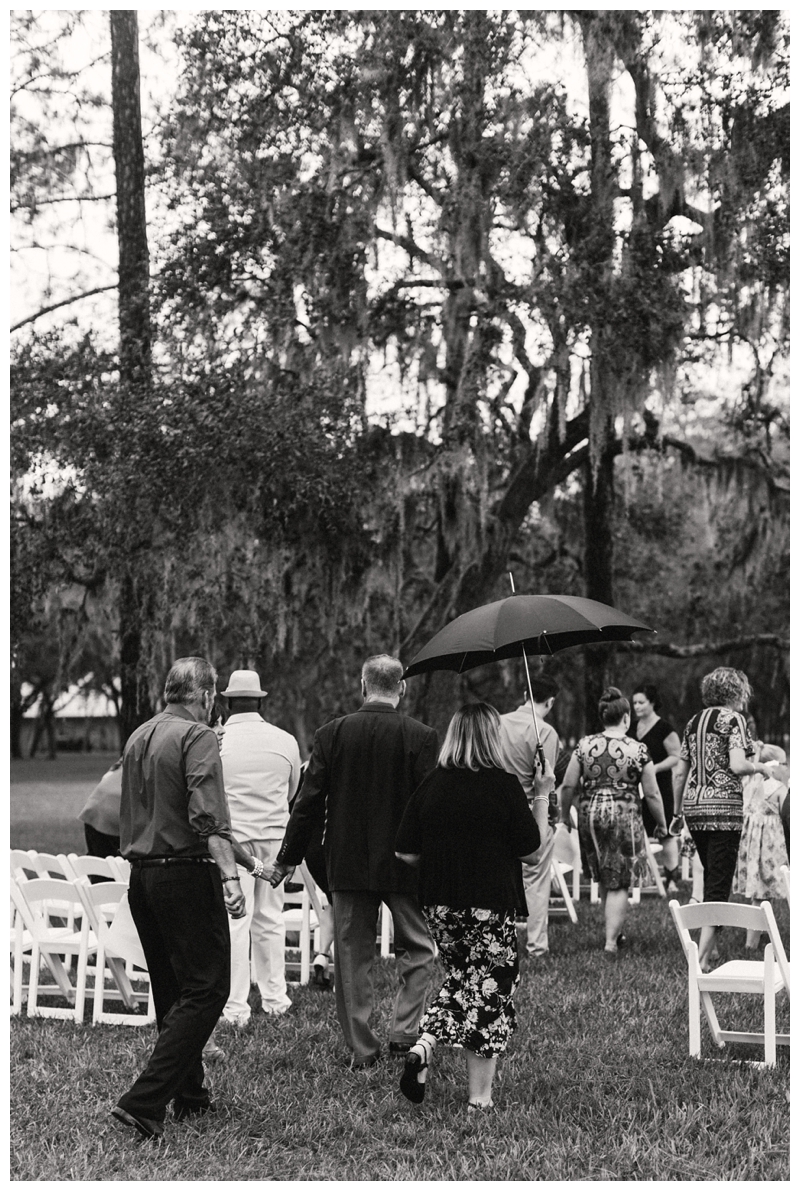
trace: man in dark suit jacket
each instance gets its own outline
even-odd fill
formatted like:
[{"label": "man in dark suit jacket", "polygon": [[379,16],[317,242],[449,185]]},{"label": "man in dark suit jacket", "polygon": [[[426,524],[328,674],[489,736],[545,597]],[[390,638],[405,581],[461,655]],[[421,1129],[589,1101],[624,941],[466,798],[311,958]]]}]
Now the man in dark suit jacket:
[{"label": "man in dark suit jacket", "polygon": [[303,859],[316,825],[324,823],[323,848],[334,915],[334,965],[337,1014],[356,1069],[372,1066],[380,1056],[380,1041],[368,1024],[373,1007],[373,971],[380,904],[383,900],[392,914],[398,988],[389,1040],[390,1053],[405,1053],[416,1040],[431,977],[435,950],[416,898],[417,873],[396,859],[394,848],[395,835],[411,793],[436,763],[438,742],[436,731],[398,712],[397,707],[405,689],[401,662],[387,655],[376,655],[363,664],[361,682],[364,703],[358,711],[328,723],[317,731],[309,764],[273,870],[273,883],[277,884]]}]

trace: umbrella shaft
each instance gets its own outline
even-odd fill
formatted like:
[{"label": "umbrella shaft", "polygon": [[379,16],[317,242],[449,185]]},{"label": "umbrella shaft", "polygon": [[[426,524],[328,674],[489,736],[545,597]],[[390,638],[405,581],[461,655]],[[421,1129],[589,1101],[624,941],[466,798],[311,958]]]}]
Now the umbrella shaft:
[{"label": "umbrella shaft", "polygon": [[523,642],[522,654],[525,670],[529,697],[537,744],[537,752],[544,768],[543,755],[538,729],[538,725],[535,710],[534,701],[529,668],[527,657]]}]

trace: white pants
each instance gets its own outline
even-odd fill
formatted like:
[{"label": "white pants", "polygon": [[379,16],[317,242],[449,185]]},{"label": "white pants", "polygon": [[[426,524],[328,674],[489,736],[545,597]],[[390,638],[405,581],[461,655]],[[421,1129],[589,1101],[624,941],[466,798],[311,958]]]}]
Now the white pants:
[{"label": "white pants", "polygon": [[[282,885],[275,889],[265,880],[252,877],[242,866],[237,865],[247,912],[239,919],[229,918],[231,945],[231,984],[229,998],[223,1011],[223,1018],[242,1026],[249,1020],[251,1012],[248,1000],[251,983],[251,972],[260,990],[262,1007],[266,1013],[282,1013],[292,1004],[286,990],[285,967],[285,928],[283,918],[284,891]],[[265,868],[273,866],[282,840],[244,842],[241,847],[263,861]]]},{"label": "white pants", "polygon": [[527,924],[527,939],[526,950],[529,955],[540,957],[548,953],[548,920],[552,875],[552,863],[555,841],[555,831],[549,828],[544,842],[536,852],[532,864],[522,863],[523,881],[528,911]]}]

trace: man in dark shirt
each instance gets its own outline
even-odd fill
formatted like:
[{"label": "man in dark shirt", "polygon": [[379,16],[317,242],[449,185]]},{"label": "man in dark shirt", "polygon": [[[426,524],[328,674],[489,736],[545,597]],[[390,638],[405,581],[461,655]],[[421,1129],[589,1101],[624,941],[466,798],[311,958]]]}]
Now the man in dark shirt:
[{"label": "man in dark shirt", "polygon": [[387,655],[378,655],[363,663],[361,683],[364,705],[356,712],[326,724],[316,733],[311,758],[273,870],[273,883],[277,884],[303,859],[315,827],[324,822],[323,849],[334,915],[334,965],[337,1012],[355,1070],[372,1066],[380,1056],[380,1042],[368,1023],[373,1007],[373,973],[379,906],[383,901],[392,913],[398,987],[389,1039],[389,1052],[404,1053],[416,1039],[432,972],[435,949],[418,905],[416,874],[395,857],[394,838],[411,793],[436,763],[437,732],[396,711],[405,687],[401,662]]},{"label": "man in dark shirt", "polygon": [[161,1136],[167,1107],[171,1100],[176,1120],[214,1110],[204,1083],[202,1051],[228,998],[230,978],[230,941],[226,911],[235,917],[244,913],[244,899],[237,875],[217,737],[207,723],[215,700],[216,671],[205,659],[193,657],[177,660],[167,676],[164,694],[166,709],[135,730],[124,749],[120,817],[121,853],[131,864],[129,902],[148,966],[158,1026],[158,1038],[146,1068],[112,1110],[113,1116],[149,1139]]}]

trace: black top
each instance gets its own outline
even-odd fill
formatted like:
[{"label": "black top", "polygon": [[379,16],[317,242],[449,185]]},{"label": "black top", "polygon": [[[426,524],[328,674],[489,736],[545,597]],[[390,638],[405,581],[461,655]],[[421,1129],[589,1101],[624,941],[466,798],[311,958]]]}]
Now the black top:
[{"label": "black top", "polygon": [[394,837],[412,792],[435,764],[438,744],[436,731],[399,712],[388,702],[368,702],[353,714],[329,722],[316,732],[312,754],[277,857],[279,863],[296,864],[303,859],[321,823],[323,827],[322,843],[330,891],[417,892],[417,872],[395,858]]},{"label": "black top", "polygon": [[[637,737],[647,748],[654,764],[660,764],[668,755],[664,742],[669,735],[675,731],[674,727],[664,719],[659,717],[645,735]],[[663,797],[665,795],[672,796],[672,770],[658,771],[655,776]]]},{"label": "black top", "polygon": [[453,908],[478,908],[527,914],[519,857],[535,851],[540,845],[539,831],[531,813],[518,778],[497,768],[475,771],[463,768],[449,769],[437,767],[416,789],[408,805],[395,840],[396,851],[421,855],[419,870],[419,898],[422,905],[446,905]]}]

